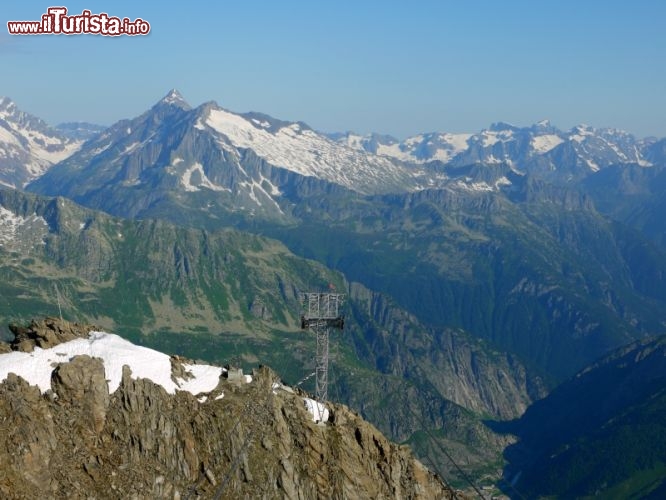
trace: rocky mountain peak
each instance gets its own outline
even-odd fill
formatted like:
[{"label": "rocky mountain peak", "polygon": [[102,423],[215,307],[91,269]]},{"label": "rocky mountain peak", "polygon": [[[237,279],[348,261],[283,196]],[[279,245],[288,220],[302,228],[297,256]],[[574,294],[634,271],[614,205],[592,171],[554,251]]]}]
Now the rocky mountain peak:
[{"label": "rocky mountain peak", "polygon": [[509,131],[518,130],[518,127],[515,126],[505,122],[497,122],[490,125],[489,130],[494,132]]},{"label": "rocky mountain peak", "polygon": [[6,113],[10,113],[17,108],[14,102],[8,97],[4,96],[0,96],[0,113],[4,114]]},{"label": "rocky mountain peak", "polygon": [[185,110],[190,110],[191,106],[187,102],[182,95],[178,90],[174,88],[169,91],[158,103],[158,105],[162,104],[166,105],[175,106]]}]

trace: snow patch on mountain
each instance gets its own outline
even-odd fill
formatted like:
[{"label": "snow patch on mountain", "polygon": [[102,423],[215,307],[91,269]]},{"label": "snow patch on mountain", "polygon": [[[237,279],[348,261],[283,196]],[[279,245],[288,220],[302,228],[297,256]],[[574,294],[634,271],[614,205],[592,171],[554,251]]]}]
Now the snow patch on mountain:
[{"label": "snow patch on mountain", "polygon": [[458,154],[468,148],[467,142],[472,135],[468,134],[438,133],[421,134],[409,137],[402,142],[386,136],[368,135],[364,136],[351,133],[346,133],[337,139],[337,142],[352,148],[410,163],[423,163],[436,160],[446,163]]},{"label": "snow patch on mountain", "polygon": [[6,128],[0,122],[0,142],[10,145],[21,146],[21,144],[11,131]]},{"label": "snow patch on mountain", "polygon": [[496,192],[503,186],[508,186],[512,184],[510,180],[505,176],[503,176],[491,183],[484,181],[473,182],[471,178],[467,177],[456,180],[452,185],[464,191],[475,192]]},{"label": "snow patch on mountain", "polygon": [[536,153],[541,154],[545,153],[553,149],[560,144],[564,142],[562,138],[554,134],[547,134],[533,137],[531,143],[532,147]]},{"label": "snow patch on mountain", "polygon": [[28,232],[26,226],[30,227],[39,234],[36,235],[39,239],[48,232],[48,224],[44,218],[35,214],[28,217],[23,217],[15,214],[11,211],[0,205],[0,246],[4,246],[10,243],[16,243],[17,234],[23,234]]},{"label": "snow patch on mountain", "polygon": [[208,365],[196,365],[183,364],[184,369],[193,377],[185,379],[172,378],[171,360],[169,356],[154,350],[136,345],[116,335],[103,332],[90,332],[88,338],[72,340],[48,349],[36,348],[30,353],[17,351],[0,355],[0,382],[6,379],[9,373],[13,373],[23,378],[32,385],[37,385],[43,394],[51,388],[51,374],[58,363],[68,362],[77,355],[86,355],[96,358],[100,358],[103,362],[110,393],[114,393],[121,383],[123,366],[127,365],[131,370],[133,379],[145,378],[161,386],[170,394],[174,394],[177,390],[190,392],[195,395],[215,389],[222,373],[222,368]]},{"label": "snow patch on mountain", "polygon": [[252,119],[252,122],[258,125],[263,128],[268,128],[270,127],[270,123],[267,121],[261,121],[256,119]]},{"label": "snow patch on mountain", "polygon": [[143,145],[143,143],[138,141],[130,144],[126,146],[121,155],[128,155],[130,154],[139,147]]},{"label": "snow patch on mountain", "polygon": [[163,98],[162,102],[169,104],[178,103],[182,101],[183,101],[183,99],[179,92],[175,89],[173,89]]},{"label": "snow patch on mountain", "polygon": [[[284,215],[283,211],[273,197],[280,194],[279,189],[262,176],[262,182],[258,182],[254,180],[248,182],[244,181],[239,183],[240,186],[247,188],[246,190],[251,200],[259,207],[263,206],[261,200],[257,195],[256,190],[263,194],[265,200],[269,200],[271,203],[279,213]],[[263,186],[264,182],[268,184],[271,190],[270,194]]]},{"label": "snow patch on mountain", "polygon": [[442,141],[450,145],[451,145],[451,150],[453,154],[463,151],[468,148],[468,141],[473,134],[454,134],[446,133],[438,135]]},{"label": "snow patch on mountain", "polygon": [[571,140],[580,143],[586,141],[590,137],[594,136],[594,129],[586,125],[578,125],[572,129],[569,136],[569,140]]},{"label": "snow patch on mountain", "polygon": [[600,170],[600,168],[598,164],[596,163],[591,159],[586,159],[585,161],[587,164],[591,171],[596,172]]},{"label": "snow patch on mountain", "polygon": [[484,131],[481,135],[482,139],[482,143],[483,147],[489,147],[494,145],[501,140],[500,139],[495,133]]},{"label": "snow patch on mountain", "polygon": [[305,407],[311,415],[312,419],[316,422],[327,422],[329,419],[329,411],[324,404],[309,398],[304,398]]},{"label": "snow patch on mountain", "polygon": [[[225,191],[230,192],[230,189],[213,183],[207,176],[201,163],[196,162],[186,169],[182,174],[179,181],[186,191],[193,192],[200,191],[201,187],[213,190],[214,191]],[[193,182],[193,173],[198,181],[199,182]],[[176,159],[181,161],[177,163],[182,162],[182,159]]]}]

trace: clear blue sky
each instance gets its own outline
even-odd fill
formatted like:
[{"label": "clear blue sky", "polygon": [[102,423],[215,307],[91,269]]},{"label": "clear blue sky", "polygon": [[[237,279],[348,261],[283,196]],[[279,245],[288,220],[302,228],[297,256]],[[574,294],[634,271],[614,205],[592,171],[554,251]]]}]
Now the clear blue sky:
[{"label": "clear blue sky", "polygon": [[621,128],[640,136],[666,136],[666,0],[555,0],[317,1],[192,1],[185,3],[162,1],[55,1],[77,14],[84,9],[132,19],[139,17],[151,22],[152,32],[146,37],[56,36],[8,36],[6,26],[8,20],[39,20],[53,1],[2,2],[0,41],[0,95],[10,96],[20,107],[53,123],[78,120],[107,124],[140,114],[175,86],[193,106],[212,99],[233,112],[260,111],[285,120],[301,120],[320,130],[388,133],[400,137],[426,131],[475,132],[498,120],[525,126],[547,117],[563,130],[580,123]]}]

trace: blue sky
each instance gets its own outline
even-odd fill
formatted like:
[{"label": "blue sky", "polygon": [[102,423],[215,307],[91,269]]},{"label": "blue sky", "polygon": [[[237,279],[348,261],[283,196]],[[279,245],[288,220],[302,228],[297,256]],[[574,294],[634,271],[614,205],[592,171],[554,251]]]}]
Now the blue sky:
[{"label": "blue sky", "polygon": [[54,123],[78,120],[107,124],[140,114],[175,86],[193,106],[213,99],[232,112],[260,111],[285,120],[301,120],[322,131],[384,132],[402,138],[415,133],[432,131],[475,132],[499,120],[523,126],[547,118],[564,130],[582,122],[597,127],[619,127],[640,136],[666,136],[666,2],[659,0],[616,1],[612,0],[544,1],[501,0],[417,1],[280,1],[159,2],[93,1],[60,1],[73,14],[84,10],[151,22],[151,33],[146,37],[58,36],[9,36],[6,27],[7,20],[39,20],[52,1],[3,2],[0,19],[0,95],[10,96],[23,109]]}]

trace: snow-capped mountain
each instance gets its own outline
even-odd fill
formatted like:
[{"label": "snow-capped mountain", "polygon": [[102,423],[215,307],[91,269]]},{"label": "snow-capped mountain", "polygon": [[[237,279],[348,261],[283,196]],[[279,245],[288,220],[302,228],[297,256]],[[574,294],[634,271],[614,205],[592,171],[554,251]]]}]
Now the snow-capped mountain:
[{"label": "snow-capped mountain", "polygon": [[20,110],[12,100],[6,97],[0,97],[0,184],[15,187],[22,187],[30,181],[42,175],[49,167],[73,154],[81,145],[81,140],[67,137],[38,118]]},{"label": "snow-capped mountain", "polygon": [[31,184],[28,189],[45,194],[66,196],[84,204],[116,213],[122,208],[120,215],[134,216],[163,202],[177,202],[216,212],[218,207],[248,213],[258,211],[273,218],[289,217],[285,212],[293,204],[288,196],[304,189],[311,191],[316,184],[321,189],[340,189],[362,194],[414,191],[424,187],[440,185],[446,177],[440,172],[347,146],[313,130],[305,124],[280,121],[259,113],[235,114],[211,102],[192,109],[176,90],[172,90],[149,110],[136,118],[119,122],[87,141],[81,149]]},{"label": "snow-capped mountain", "polygon": [[375,134],[363,136],[349,132],[343,134],[331,134],[330,136],[339,142],[356,149],[361,149],[382,156],[392,157],[405,162],[414,163],[419,163],[436,160],[446,163],[468,147],[467,142],[471,134],[430,133],[413,136],[401,142],[397,139],[390,136]]},{"label": "snow-capped mountain", "polygon": [[337,141],[354,148],[412,163],[424,163],[437,160],[450,166],[462,166],[478,163],[491,164],[506,163],[519,172],[561,173],[563,180],[570,180],[575,172],[575,177],[582,177],[613,164],[626,163],[636,163],[642,166],[651,166],[645,155],[645,149],[651,141],[638,140],[624,131],[613,129],[597,129],[584,125],[577,126],[568,131],[560,131],[548,121],[544,120],[529,127],[518,127],[499,122],[476,134],[456,134],[434,133],[417,135],[401,141],[391,137],[376,135],[361,136],[350,133],[332,135]]},{"label": "snow-capped mountain", "polygon": [[374,193],[395,190],[414,190],[418,184],[417,175],[387,157],[370,154],[366,151],[335,142],[326,136],[315,131],[303,123],[286,123],[253,114],[242,115],[236,114],[213,105],[200,114],[195,126],[198,130],[212,132],[221,146],[231,152],[241,149],[250,149],[258,156],[270,164],[304,176],[320,178],[362,193]]}]

